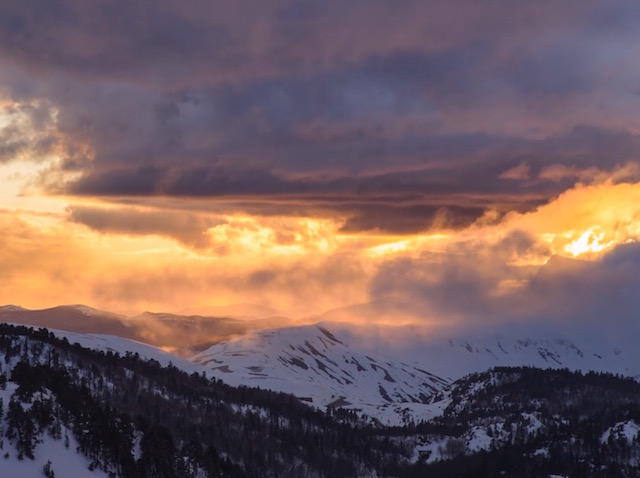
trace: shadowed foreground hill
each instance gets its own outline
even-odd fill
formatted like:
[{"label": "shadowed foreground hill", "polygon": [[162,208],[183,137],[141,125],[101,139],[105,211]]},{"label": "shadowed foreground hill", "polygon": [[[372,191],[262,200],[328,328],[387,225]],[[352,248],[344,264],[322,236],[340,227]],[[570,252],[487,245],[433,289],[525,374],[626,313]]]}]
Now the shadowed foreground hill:
[{"label": "shadowed foreground hill", "polygon": [[433,396],[443,413],[427,421],[404,427],[373,427],[362,422],[354,412],[330,407],[326,413],[312,408],[293,396],[244,387],[232,387],[194,372],[191,376],[172,365],[162,368],[157,360],[143,360],[136,354],[88,350],[41,329],[0,325],[0,422],[4,457],[0,457],[0,475],[9,472],[23,476],[63,476],[84,460],[86,473],[73,476],[156,477],[390,477],[536,477],[554,474],[579,477],[635,477],[640,473],[640,385],[632,379],[603,374],[524,368],[497,368],[460,379]]}]

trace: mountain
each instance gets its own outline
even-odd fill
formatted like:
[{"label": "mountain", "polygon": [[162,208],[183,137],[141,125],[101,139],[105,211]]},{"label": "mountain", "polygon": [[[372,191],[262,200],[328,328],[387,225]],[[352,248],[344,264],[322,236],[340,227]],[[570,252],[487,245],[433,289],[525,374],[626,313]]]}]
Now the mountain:
[{"label": "mountain", "polygon": [[31,310],[13,305],[0,306],[0,321],[10,323],[50,328],[85,334],[103,334],[121,337],[143,342],[169,350],[180,356],[189,356],[221,340],[259,328],[272,327],[284,320],[276,318],[262,319],[236,319],[225,316],[217,317],[147,312],[131,317],[92,308],[85,305],[66,305],[40,310]]},{"label": "mountain", "polygon": [[137,339],[141,339],[139,332],[129,321],[127,317],[114,313],[102,311],[83,305],[64,305],[46,309],[36,310],[31,310],[16,306],[11,305],[0,307],[0,321],[66,330],[82,333],[102,333]]},{"label": "mountain", "polygon": [[[191,371],[187,366],[202,365],[197,369],[232,385],[246,385],[293,394],[323,409],[341,407],[354,411],[376,423],[395,425],[416,423],[434,416],[441,411],[432,401],[433,396],[452,382],[470,373],[481,372],[497,366],[530,366],[542,368],[567,368],[571,370],[612,372],[626,376],[640,376],[640,353],[635,338],[640,334],[627,327],[612,335],[604,335],[595,327],[570,328],[557,324],[538,325],[534,328],[525,324],[514,324],[462,330],[409,325],[396,326],[375,324],[359,325],[329,321],[314,325],[268,329],[272,319],[241,320],[229,318],[147,312],[131,317],[102,311],[82,305],[61,306],[43,310],[30,310],[11,305],[0,307],[0,320],[13,323],[42,326],[78,334],[72,340],[103,351],[100,336],[112,336],[104,340],[112,345],[117,342],[114,336],[135,341],[137,350],[147,343],[171,353],[165,357],[192,357],[191,364],[184,360],[182,370]],[[131,346],[134,342],[120,342],[119,347]]]},{"label": "mountain", "polygon": [[197,363],[182,358],[151,345],[125,338],[116,336],[101,334],[83,334],[52,329],[46,329],[56,338],[78,346],[98,352],[125,355],[131,355],[147,361],[153,361],[164,367],[173,366],[187,373],[195,373],[200,374],[207,373],[206,369]]},{"label": "mountain", "polygon": [[[354,416],[337,412],[330,416],[308,406],[292,396],[242,387],[234,388],[196,373],[186,373],[174,366],[162,367],[156,360],[143,360],[137,354],[90,350],[57,337],[48,331],[0,324],[0,426],[4,459],[0,457],[0,477],[16,470],[28,477],[42,476],[183,478],[276,476],[325,477],[378,477],[376,470],[397,461],[405,454],[399,446],[372,429],[360,425]],[[86,465],[84,472],[76,467]],[[70,450],[79,457],[70,456]]]},{"label": "mountain", "polygon": [[[48,477],[183,478],[317,477],[366,478],[398,477],[469,478],[519,478],[580,476],[587,478],[640,476],[640,384],[636,380],[602,373],[587,373],[527,367],[500,367],[466,376],[434,392],[431,405],[439,409],[430,420],[398,427],[371,426],[351,410],[329,407],[325,413],[290,395],[241,386],[232,387],[198,373],[187,373],[170,364],[163,366],[155,359],[143,359],[139,352],[118,353],[119,348],[137,347],[141,353],[155,354],[152,348],[114,338],[89,336],[83,340],[103,350],[90,350],[45,330],[0,324],[0,476]],[[329,330],[317,328],[312,333],[336,348],[332,356],[337,356],[340,342]],[[328,364],[329,349],[323,358],[307,348],[308,353]]]},{"label": "mountain", "polygon": [[375,421],[389,425],[400,425],[429,419],[440,411],[432,402],[436,393],[467,374],[485,371],[493,367],[517,366],[607,372],[630,376],[640,376],[640,352],[632,340],[621,337],[606,337],[594,331],[583,330],[570,335],[558,329],[530,329],[505,326],[486,332],[433,331],[415,326],[358,326],[342,323],[324,323],[314,325],[255,331],[218,343],[190,359],[204,366],[217,378],[232,385],[246,385],[290,393],[324,409],[338,406],[356,411]]},{"label": "mountain", "polygon": [[217,378],[232,385],[246,385],[290,393],[316,406],[324,408],[339,407],[363,411],[374,419],[382,418],[382,410],[392,404],[427,405],[433,395],[447,385],[447,381],[415,365],[394,361],[378,351],[370,350],[365,353],[357,348],[354,342],[345,342],[332,333],[326,326],[313,325],[272,330],[254,331],[237,338],[217,344],[191,358],[195,362],[204,366]]},{"label": "mountain", "polygon": [[501,476],[530,478],[545,476],[621,477],[640,476],[640,384],[635,380],[609,374],[572,372],[567,370],[544,370],[526,367],[514,368],[500,367],[481,373],[473,374],[455,382],[450,389],[437,398],[444,402],[442,415],[415,427],[415,466],[397,474],[408,477],[417,476],[496,477]]}]

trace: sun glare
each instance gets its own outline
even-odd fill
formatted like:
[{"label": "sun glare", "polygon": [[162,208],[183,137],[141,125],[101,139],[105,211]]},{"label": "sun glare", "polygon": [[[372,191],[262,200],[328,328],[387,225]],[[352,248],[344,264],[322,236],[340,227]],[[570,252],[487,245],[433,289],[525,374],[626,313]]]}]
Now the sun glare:
[{"label": "sun glare", "polygon": [[385,256],[399,253],[400,252],[406,251],[409,245],[410,240],[404,240],[396,242],[388,243],[369,248],[369,253],[375,256]]},{"label": "sun glare", "polygon": [[601,231],[599,226],[595,226],[582,233],[579,237],[568,244],[564,247],[564,251],[569,253],[575,257],[587,254],[600,253],[610,248],[615,245],[615,240],[604,242],[605,236],[605,232]]}]

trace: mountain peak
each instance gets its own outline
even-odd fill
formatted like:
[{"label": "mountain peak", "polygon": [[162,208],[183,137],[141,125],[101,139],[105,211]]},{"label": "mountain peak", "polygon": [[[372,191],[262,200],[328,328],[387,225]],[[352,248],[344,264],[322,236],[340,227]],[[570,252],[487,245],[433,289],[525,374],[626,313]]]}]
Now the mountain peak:
[{"label": "mountain peak", "polygon": [[19,306],[11,304],[6,304],[8,305],[0,306],[0,312],[17,312],[29,310]]},{"label": "mountain peak", "polygon": [[[356,343],[324,323],[278,329],[254,331],[244,335],[215,345],[191,358],[195,362],[207,367],[214,376],[232,385],[248,385],[278,391],[287,392],[323,408],[338,406],[362,411],[370,417],[382,417],[378,409],[403,404],[410,406],[428,406],[432,396],[447,385],[448,381],[415,366],[393,360],[379,351],[364,350]],[[389,412],[385,422],[397,424],[403,423],[406,417],[399,413]]]}]

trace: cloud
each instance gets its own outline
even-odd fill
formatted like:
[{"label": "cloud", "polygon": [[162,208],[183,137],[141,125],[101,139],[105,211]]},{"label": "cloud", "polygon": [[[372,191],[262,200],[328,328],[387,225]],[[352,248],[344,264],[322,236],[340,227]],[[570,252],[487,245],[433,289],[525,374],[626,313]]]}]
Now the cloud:
[{"label": "cloud", "polygon": [[[226,28],[222,25],[200,25],[186,18],[180,8],[163,1],[150,8],[145,2],[131,1],[125,10],[118,6],[105,2],[86,4],[74,1],[55,0],[51,2],[36,2],[30,6],[14,1],[5,2],[0,10],[0,36],[4,55],[31,69],[40,70],[63,70],[77,75],[96,77],[106,73],[123,79],[138,74],[152,73],[154,69],[163,68],[167,74],[170,70],[169,65],[179,59],[192,61],[203,58],[202,47],[214,55],[226,38]],[[150,57],[151,62],[141,60]]]},{"label": "cloud", "polygon": [[[540,6],[516,6],[495,2],[492,12],[468,2],[464,14],[444,2],[410,2],[393,8],[383,2],[311,5],[253,3],[261,22],[251,21],[239,6],[228,2],[215,8],[203,2],[186,5],[168,0],[151,5],[135,0],[126,6],[58,0],[27,9],[22,2],[5,2],[0,9],[0,57],[6,66],[0,74],[4,94],[31,120],[4,128],[2,160],[51,155],[59,158],[40,180],[46,192],[107,198],[169,196],[222,198],[244,212],[239,198],[265,204],[262,214],[273,214],[271,201],[277,198],[279,211],[314,210],[346,221],[345,230],[408,233],[429,229],[445,210],[449,226],[464,227],[488,209],[527,211],[600,172],[608,173],[636,159],[640,150],[632,110],[622,106],[637,100],[627,87],[640,79],[640,73],[628,67],[631,51],[619,48],[620,38],[632,40],[637,33],[625,20],[634,8],[622,3],[594,3],[576,12],[570,4],[558,10]],[[622,73],[618,75],[603,76],[603,66]]]},{"label": "cloud", "polygon": [[625,328],[636,328],[639,300],[637,263],[640,257],[640,249],[636,244],[616,246],[600,260],[590,261],[571,259],[554,256],[549,262],[538,269],[517,269],[506,266],[506,258],[496,253],[489,258],[485,253],[461,253],[455,257],[447,257],[435,262],[400,260],[389,262],[379,270],[372,284],[372,296],[390,300],[394,304],[404,304],[405,320],[431,325],[446,325],[465,328],[493,327],[502,324],[545,324],[560,328],[592,327],[599,328],[605,325],[619,331]]},{"label": "cloud", "polygon": [[[135,0],[123,12],[121,7],[98,2],[87,5],[69,0],[55,0],[30,9],[20,2],[5,2],[0,13],[0,51],[5,69],[2,82],[9,96],[22,103],[44,98],[57,108],[59,132],[91,148],[96,162],[83,164],[86,174],[111,174],[124,166],[214,170],[230,166],[246,170],[257,169],[278,176],[284,170],[301,174],[358,174],[425,165],[439,170],[443,162],[457,163],[459,171],[467,168],[499,174],[524,162],[551,162],[579,168],[629,160],[638,150],[624,103],[636,101],[625,83],[633,84],[639,74],[626,66],[633,52],[615,48],[621,37],[633,42],[635,31],[624,21],[636,7],[614,2],[551,9],[543,6],[515,6],[493,1],[493,10],[466,2],[464,14],[443,2],[410,2],[394,8],[382,2],[306,6],[252,3],[262,22],[250,21],[239,6],[228,3],[214,8],[202,2],[189,5],[164,0],[151,6]],[[588,139],[569,132],[581,124],[587,125],[593,150],[584,150]],[[620,145],[605,136],[619,133]],[[602,71],[621,71],[620,75],[603,76]],[[401,36],[392,24],[403,25]],[[597,101],[600,109],[589,107]]]},{"label": "cloud", "polygon": [[[235,2],[130,1],[124,4],[70,0],[5,1],[0,7],[0,163],[37,164],[24,194],[52,195],[68,202],[67,214],[54,220],[12,210],[17,222],[2,226],[10,238],[3,256],[24,289],[62,292],[62,282],[87,299],[175,304],[172,292],[206,305],[206,292],[243,299],[252,294],[280,309],[280,300],[291,310],[332,308],[331,298],[343,303],[398,297],[433,317],[500,319],[510,314],[562,316],[551,308],[532,309],[533,300],[573,282],[598,297],[596,287],[583,283],[572,261],[560,275],[556,259],[541,267],[553,255],[588,258],[588,273],[599,281],[613,280],[604,269],[631,277],[626,269],[611,262],[623,243],[636,240],[639,141],[638,116],[638,6],[621,1],[546,3],[413,1]],[[564,297],[567,315],[587,312]],[[38,238],[53,260],[39,254],[29,237]],[[42,280],[32,257],[43,259]],[[29,297],[12,287],[17,297]]]},{"label": "cloud", "polygon": [[[153,211],[138,212],[127,210],[103,211],[96,207],[75,207],[71,213],[91,224],[96,230],[66,219],[70,216],[0,210],[0,233],[5,238],[0,256],[3,265],[0,276],[4,285],[0,293],[0,303],[12,303],[32,308],[41,308],[64,303],[87,303],[108,310],[134,312],[145,310],[176,311],[185,309],[204,310],[208,307],[249,302],[279,307],[293,318],[314,314],[331,307],[364,300],[366,296],[367,265],[355,255],[332,244],[335,228],[312,219],[268,218],[261,223],[251,218],[228,217],[227,223],[209,226],[206,247],[200,247],[189,234],[196,235],[199,228],[189,223],[190,218],[168,215],[165,225]],[[177,230],[185,223],[184,237],[179,237]]]},{"label": "cloud", "polygon": [[371,281],[371,299],[409,305],[405,307],[413,321],[435,324],[444,323],[467,327],[530,322],[570,327],[599,327],[605,322],[619,328],[637,326],[638,290],[637,264],[640,254],[638,219],[640,215],[637,196],[640,190],[638,183],[615,183],[607,181],[599,185],[578,186],[533,211],[525,213],[511,213],[489,225],[479,222],[446,242],[440,250],[428,249],[417,239],[398,254],[382,263]]},{"label": "cloud", "polygon": [[438,231],[387,236],[379,230],[351,232],[329,216],[253,215],[228,214],[212,209],[209,214],[203,214],[197,200],[164,198],[163,203],[107,205],[74,204],[63,215],[4,210],[0,217],[0,231],[6,239],[0,258],[4,263],[2,275],[5,285],[0,300],[31,306],[53,305],[65,297],[114,310],[182,310],[186,302],[194,309],[252,300],[299,318],[350,304],[373,302],[371,307],[344,309],[340,317],[373,322],[393,318],[430,325],[447,323],[458,327],[526,321],[596,324],[603,316],[632,321],[635,297],[638,227],[639,184],[609,181],[598,184],[578,186],[530,212],[488,216],[453,231],[444,218]]},{"label": "cloud", "polygon": [[[446,226],[459,228],[468,225],[489,209],[524,211],[534,208],[579,182],[597,182],[628,166],[639,142],[634,135],[603,131],[592,128],[575,128],[566,136],[537,140],[495,138],[484,135],[425,138],[421,165],[412,165],[409,160],[385,163],[374,155],[395,147],[402,149],[405,145],[390,143],[368,157],[369,167],[364,164],[355,171],[347,171],[336,164],[325,163],[326,170],[310,165],[303,171],[291,171],[285,148],[277,155],[271,156],[267,144],[260,158],[263,164],[222,159],[169,162],[162,160],[140,164],[101,166],[99,160],[78,179],[63,186],[56,184],[52,189],[76,195],[110,198],[126,196],[142,198],[157,196],[214,198],[225,199],[227,207],[237,206],[243,213],[242,202],[252,202],[254,213],[272,214],[273,202],[279,202],[279,212],[307,210],[323,211],[348,220],[344,230],[375,230],[400,233],[411,233],[429,229],[434,225],[443,226],[442,221],[433,221],[446,212]],[[638,173],[627,167],[627,177],[636,177]],[[382,170],[371,170],[379,159]],[[254,206],[263,200],[262,213]],[[582,151],[579,161],[575,160],[576,151]]]},{"label": "cloud", "polygon": [[134,208],[107,208],[75,205],[68,208],[69,217],[71,221],[85,225],[99,232],[133,235],[159,235],[173,238],[190,247],[205,248],[210,246],[211,242],[207,232],[210,228],[225,224],[223,218],[177,212],[150,210],[142,210]]},{"label": "cloud", "polygon": [[529,166],[524,162],[500,174],[499,178],[503,179],[507,179],[520,180],[529,178]]},{"label": "cloud", "polygon": [[611,326],[634,328],[638,327],[636,311],[640,305],[638,264],[640,260],[640,247],[636,244],[629,244],[616,247],[599,261],[589,262],[570,260],[554,260],[541,270],[523,293],[528,300],[530,309],[529,315],[535,318],[568,321],[575,325],[600,326],[607,324]]},{"label": "cloud", "polygon": [[0,105],[0,163],[5,163],[17,160],[33,159],[40,160],[57,152],[60,140],[56,133],[54,126],[54,113],[50,105],[37,102],[29,104],[12,104]]}]

